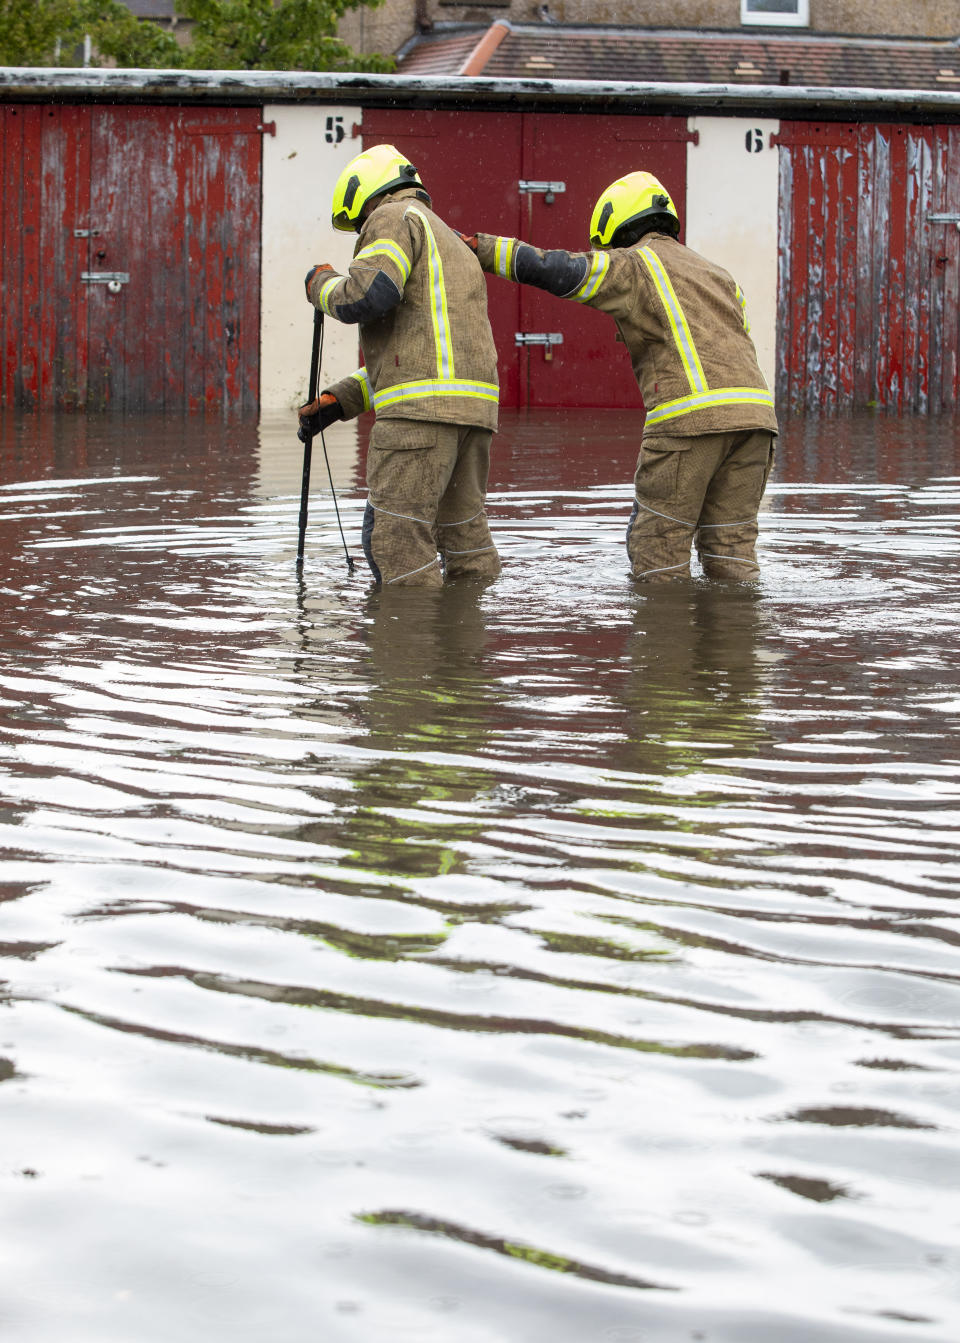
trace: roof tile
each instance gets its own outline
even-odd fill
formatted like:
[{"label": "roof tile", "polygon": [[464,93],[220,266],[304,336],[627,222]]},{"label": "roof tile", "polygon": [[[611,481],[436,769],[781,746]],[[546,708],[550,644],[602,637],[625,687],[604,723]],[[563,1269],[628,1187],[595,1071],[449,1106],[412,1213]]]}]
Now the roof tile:
[{"label": "roof tile", "polygon": [[[842,37],[838,36],[719,33],[507,24],[508,31],[481,70],[470,72],[500,79],[540,76],[549,78],[641,82],[749,84],[942,90],[960,85],[960,45],[950,40]],[[486,30],[478,27],[451,34],[436,33],[415,41],[398,63],[398,74],[456,74]]]},{"label": "roof tile", "polygon": [[418,39],[405,55],[398,60],[397,72],[401,74],[432,75],[457,74],[486,32],[483,28],[453,34],[443,33]]}]

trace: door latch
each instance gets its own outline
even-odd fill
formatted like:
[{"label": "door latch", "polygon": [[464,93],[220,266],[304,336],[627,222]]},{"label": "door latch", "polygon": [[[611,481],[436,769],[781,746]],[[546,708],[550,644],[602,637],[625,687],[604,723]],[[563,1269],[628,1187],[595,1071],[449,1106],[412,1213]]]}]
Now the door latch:
[{"label": "door latch", "polygon": [[553,346],[564,344],[564,338],[563,333],[556,332],[552,333],[546,333],[540,332],[528,333],[516,332],[515,337],[515,345],[520,346],[544,346],[544,361],[550,361],[553,357]]},{"label": "door latch", "polygon": [[960,231],[960,212],[944,212],[942,213],[932,213],[927,215],[927,222],[932,223],[954,223]]},{"label": "door latch", "polygon": [[80,277],[82,282],[90,284],[104,284],[110,293],[115,294],[120,292],[123,285],[130,282],[130,273],[115,271],[82,271]]},{"label": "door latch", "polygon": [[556,194],[565,193],[567,185],[562,181],[519,180],[519,192],[529,194],[540,193],[544,194],[544,200],[546,204],[553,204]]}]

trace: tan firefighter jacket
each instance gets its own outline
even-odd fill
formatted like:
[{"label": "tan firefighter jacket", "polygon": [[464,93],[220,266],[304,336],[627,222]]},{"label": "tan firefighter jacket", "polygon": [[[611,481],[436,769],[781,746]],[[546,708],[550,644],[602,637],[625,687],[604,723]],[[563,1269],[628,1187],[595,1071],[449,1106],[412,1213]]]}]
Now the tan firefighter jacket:
[{"label": "tan firefighter jacket", "polygon": [[391,194],[365,219],[347,275],[322,270],[312,280],[309,291],[312,304],[341,322],[359,324],[364,367],[324,390],[337,398],[347,419],[371,408],[381,417],[436,421],[496,429],[498,411],[498,384],[496,351],[487,312],[486,282],[474,255],[431,209],[425,193],[411,187]]},{"label": "tan firefighter jacket", "polygon": [[615,320],[630,357],[646,410],[644,436],[678,438],[732,430],[760,429],[778,432],[773,399],[760,370],[740,288],[727,272],[663,232],[650,233],[634,247],[577,253],[540,250],[515,239],[479,234],[477,254],[484,270],[608,312]]}]

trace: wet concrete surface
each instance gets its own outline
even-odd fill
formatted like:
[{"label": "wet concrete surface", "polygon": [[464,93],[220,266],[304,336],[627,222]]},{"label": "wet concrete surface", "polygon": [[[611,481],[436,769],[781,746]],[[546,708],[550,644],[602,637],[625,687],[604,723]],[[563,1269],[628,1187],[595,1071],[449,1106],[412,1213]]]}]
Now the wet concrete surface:
[{"label": "wet concrete surface", "polygon": [[[496,443],[489,512],[505,570],[496,585],[376,594],[345,562],[319,453],[302,582],[294,566],[301,448],[285,418],[255,426],[33,417],[0,420],[0,778],[0,1087],[6,1268],[0,1331],[16,1343],[409,1339],[464,1343],[953,1341],[960,1333],[957,1185],[960,1018],[958,923],[960,447],[953,422],[864,419],[786,423],[762,519],[759,583],[634,585],[622,545],[637,441],[630,414],[506,415]],[[339,425],[327,438],[349,546],[359,558],[364,438]]]}]

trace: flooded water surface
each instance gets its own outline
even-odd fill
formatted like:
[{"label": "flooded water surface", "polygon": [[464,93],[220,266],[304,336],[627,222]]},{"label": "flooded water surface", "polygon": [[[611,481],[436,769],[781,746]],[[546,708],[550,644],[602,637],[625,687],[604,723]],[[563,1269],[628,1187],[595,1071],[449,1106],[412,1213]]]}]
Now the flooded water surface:
[{"label": "flooded water surface", "polygon": [[0,434],[0,1120],[4,1282],[0,1334],[13,1343],[546,1343],[953,1343],[960,1335],[960,929],[958,925],[960,449],[953,424],[876,419],[786,424],[763,517],[759,583],[633,585],[624,559],[637,423],[625,413],[505,416],[491,482],[490,513],[505,572],[494,586],[372,593],[360,555],[362,453],[346,426],[327,436],[347,541],[359,564],[348,574],[319,452],[302,583],[294,566],[301,448],[286,420],[240,430],[178,422],[6,419]]}]

